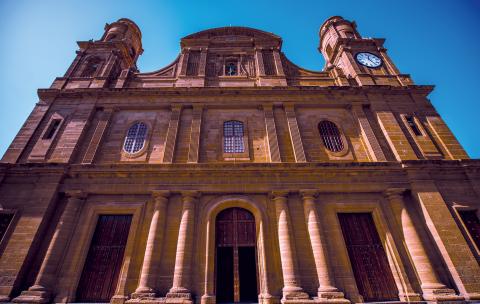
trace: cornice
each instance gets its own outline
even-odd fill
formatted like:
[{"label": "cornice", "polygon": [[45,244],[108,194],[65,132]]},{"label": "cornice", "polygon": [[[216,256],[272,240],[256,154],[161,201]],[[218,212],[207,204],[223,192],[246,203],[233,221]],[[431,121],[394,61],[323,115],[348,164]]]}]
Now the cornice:
[{"label": "cornice", "polygon": [[47,98],[74,97],[80,98],[86,95],[91,96],[104,97],[113,96],[143,96],[147,95],[152,96],[233,96],[243,95],[246,96],[257,95],[289,95],[328,94],[337,93],[360,94],[372,93],[381,94],[400,94],[413,93],[426,96],[433,91],[434,86],[430,85],[417,85],[403,86],[374,85],[370,86],[351,87],[349,86],[328,86],[324,87],[312,86],[261,87],[252,88],[246,87],[182,87],[160,88],[109,88],[67,89],[63,90],[47,88],[48,89],[38,89],[38,94],[41,99]]}]

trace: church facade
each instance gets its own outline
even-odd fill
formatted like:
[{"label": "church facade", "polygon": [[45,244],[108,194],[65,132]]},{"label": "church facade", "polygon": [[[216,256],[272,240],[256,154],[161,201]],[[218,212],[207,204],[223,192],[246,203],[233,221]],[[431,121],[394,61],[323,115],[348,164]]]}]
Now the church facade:
[{"label": "church facade", "polygon": [[155,72],[140,73],[135,64],[142,52],[141,31],[133,21],[124,18],[106,26],[101,40],[79,41],[75,59],[63,77],[55,78],[50,88],[38,90],[39,101],[0,162],[0,301],[19,303],[240,303],[296,303],[420,302],[471,303],[480,301],[480,161],[470,159],[428,99],[432,86],[414,84],[409,75],[400,73],[384,47],[384,39],[362,38],[354,23],[335,15],[324,22],[319,31],[319,50],[327,62],[322,72],[310,71],[293,64],[281,51],[282,39],[274,34],[250,28],[230,27],[205,30],[182,38],[180,55],[169,65]]}]

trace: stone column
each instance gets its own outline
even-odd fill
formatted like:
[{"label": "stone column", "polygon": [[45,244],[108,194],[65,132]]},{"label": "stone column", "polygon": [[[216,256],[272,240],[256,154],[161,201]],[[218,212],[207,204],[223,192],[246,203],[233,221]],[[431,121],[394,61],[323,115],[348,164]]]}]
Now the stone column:
[{"label": "stone column", "polygon": [[155,287],[162,250],[165,225],[165,221],[168,199],[170,192],[168,191],[154,190],[152,194],[154,202],[154,210],[149,230],[145,253],[143,264],[138,287],[132,297],[136,298],[149,297],[155,297]]},{"label": "stone column", "polygon": [[325,301],[334,300],[336,304],[343,302],[347,303],[351,302],[344,298],[344,294],[335,287],[334,277],[331,268],[331,263],[329,259],[325,233],[321,224],[319,216],[315,206],[315,198],[317,194],[316,190],[301,190],[300,193],[302,197],[305,217],[308,229],[308,233],[314,257],[319,284],[318,293],[318,297]]},{"label": "stone column", "polygon": [[27,290],[22,292],[20,296],[14,299],[13,302],[18,303],[46,303],[50,301],[51,296],[56,280],[57,271],[64,255],[76,224],[79,212],[84,202],[86,195],[80,191],[73,191],[66,193],[68,199],[65,208],[60,218],[36,278],[34,285]]},{"label": "stone column", "polygon": [[403,197],[405,189],[399,188],[391,188],[386,191],[385,194],[389,201],[396,221],[401,230],[403,239],[412,261],[416,269],[416,272],[420,281],[424,300],[431,301],[459,300],[453,289],[449,289],[440,281],[439,277],[432,264],[419,234],[418,229],[405,205]]},{"label": "stone column", "polygon": [[197,191],[184,191],[182,194],[183,206],[178,238],[177,243],[176,256],[174,272],[173,285],[167,294],[167,298],[180,298],[191,299],[190,287],[191,269],[192,256],[195,213],[195,201],[199,194]]},{"label": "stone column", "polygon": [[291,235],[291,221],[287,202],[288,192],[286,191],[274,191],[272,194],[276,212],[280,255],[284,283],[283,292],[283,300],[291,300],[308,299],[308,294],[303,291],[298,276],[298,268],[296,263],[295,248],[294,241]]}]

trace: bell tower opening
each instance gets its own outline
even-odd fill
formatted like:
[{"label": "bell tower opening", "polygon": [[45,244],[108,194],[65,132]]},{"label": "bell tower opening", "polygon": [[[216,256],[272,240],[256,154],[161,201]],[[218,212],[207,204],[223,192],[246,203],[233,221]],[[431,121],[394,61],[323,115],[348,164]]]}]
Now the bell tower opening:
[{"label": "bell tower opening", "polygon": [[256,256],[256,229],[254,216],[247,210],[240,208],[230,208],[224,210],[217,215],[216,222],[216,297],[217,303],[258,303],[257,265]]}]

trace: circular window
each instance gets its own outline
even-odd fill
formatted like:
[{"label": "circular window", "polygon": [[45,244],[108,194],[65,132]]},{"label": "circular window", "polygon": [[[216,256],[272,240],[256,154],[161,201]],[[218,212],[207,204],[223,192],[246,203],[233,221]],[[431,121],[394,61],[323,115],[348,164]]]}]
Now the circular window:
[{"label": "circular window", "polygon": [[124,144],[124,151],[130,154],[136,153],[143,149],[145,144],[147,129],[147,125],[141,122],[137,122],[128,129]]}]

